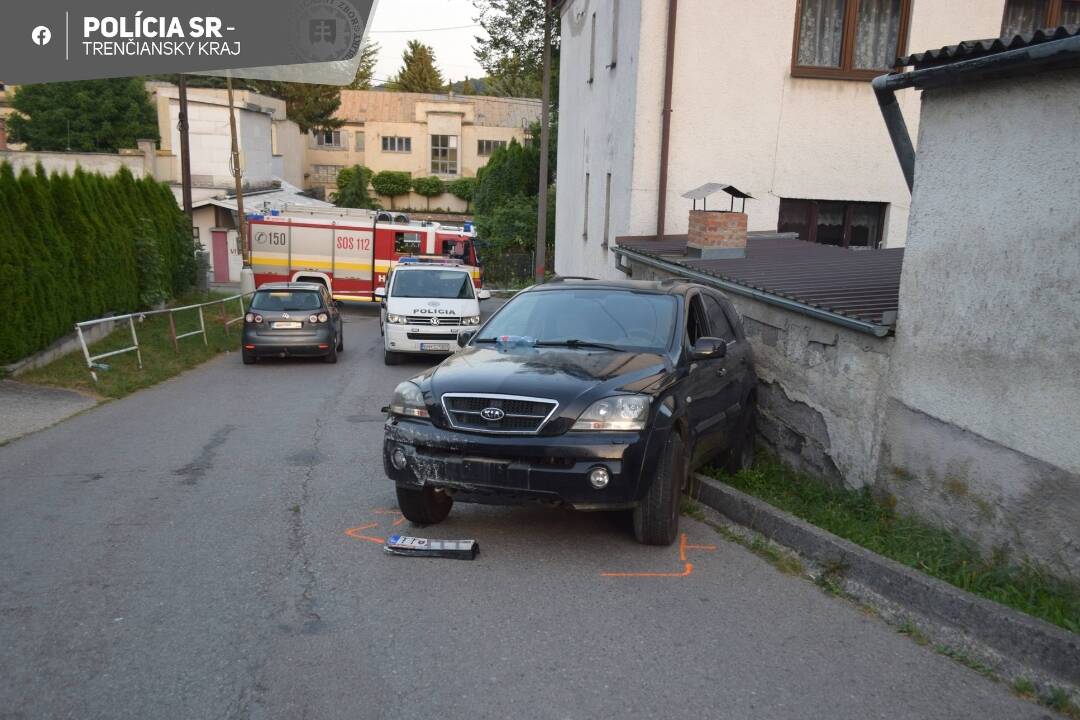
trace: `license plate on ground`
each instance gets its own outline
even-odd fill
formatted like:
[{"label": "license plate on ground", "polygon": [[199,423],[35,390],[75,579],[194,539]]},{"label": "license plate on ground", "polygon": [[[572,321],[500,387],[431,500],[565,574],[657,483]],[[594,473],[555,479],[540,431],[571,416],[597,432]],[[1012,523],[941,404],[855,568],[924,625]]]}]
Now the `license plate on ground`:
[{"label": "license plate on ground", "polygon": [[420,350],[441,351],[445,351],[450,349],[449,343],[420,343]]},{"label": "license plate on ground", "polygon": [[272,328],[279,329],[299,329],[302,327],[302,323],[298,321],[274,321],[272,324]]}]

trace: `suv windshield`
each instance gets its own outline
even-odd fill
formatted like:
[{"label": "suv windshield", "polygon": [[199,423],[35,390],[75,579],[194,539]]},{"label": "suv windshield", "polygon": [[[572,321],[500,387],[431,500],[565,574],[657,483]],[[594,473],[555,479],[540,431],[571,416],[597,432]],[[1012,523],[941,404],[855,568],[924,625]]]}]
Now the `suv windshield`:
[{"label": "suv windshield", "polygon": [[261,290],[255,293],[250,306],[252,310],[269,311],[310,311],[322,309],[322,301],[318,292],[311,290]]},{"label": "suv windshield", "polygon": [[509,301],[491,320],[483,330],[478,342],[489,342],[503,335],[525,336],[533,338],[540,344],[565,344],[587,348],[591,343],[614,346],[618,349],[664,351],[669,346],[676,322],[676,300],[667,295],[608,289],[561,289],[524,293]]},{"label": "suv windshield", "polygon": [[391,296],[397,298],[474,299],[472,280],[470,274],[459,270],[396,270],[393,276],[391,291]]}]

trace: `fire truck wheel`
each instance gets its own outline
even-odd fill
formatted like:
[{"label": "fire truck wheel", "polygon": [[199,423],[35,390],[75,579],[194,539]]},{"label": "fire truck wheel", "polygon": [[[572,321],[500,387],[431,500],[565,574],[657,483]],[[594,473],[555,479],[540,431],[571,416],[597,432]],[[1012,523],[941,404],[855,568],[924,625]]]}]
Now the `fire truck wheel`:
[{"label": "fire truck wheel", "polygon": [[337,353],[337,349],[336,345],[331,347],[330,351],[323,357],[324,362],[329,363],[336,363],[338,359]]},{"label": "fire truck wheel", "polygon": [[445,493],[429,487],[418,490],[397,486],[396,491],[399,507],[405,518],[416,525],[428,525],[440,523],[448,516],[453,504],[453,499]]},{"label": "fire truck wheel", "polygon": [[399,365],[401,362],[401,357],[399,353],[394,352],[384,349],[384,364],[388,366]]},{"label": "fire truck wheel", "polygon": [[242,352],[242,360],[244,364],[249,365],[255,364],[257,361],[257,356],[246,352]]}]

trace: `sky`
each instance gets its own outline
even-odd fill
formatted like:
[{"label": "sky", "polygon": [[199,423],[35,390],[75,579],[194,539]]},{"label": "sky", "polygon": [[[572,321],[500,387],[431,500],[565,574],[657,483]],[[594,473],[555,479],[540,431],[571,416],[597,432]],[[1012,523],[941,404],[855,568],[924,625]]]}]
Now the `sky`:
[{"label": "sky", "polygon": [[476,61],[472,49],[475,35],[484,33],[475,23],[476,11],[471,0],[378,0],[376,10],[368,35],[369,41],[378,42],[381,48],[375,71],[376,85],[397,73],[401,65],[401,56],[409,40],[418,39],[433,48],[437,64],[445,79],[456,81],[469,77],[481,77],[485,74]]}]

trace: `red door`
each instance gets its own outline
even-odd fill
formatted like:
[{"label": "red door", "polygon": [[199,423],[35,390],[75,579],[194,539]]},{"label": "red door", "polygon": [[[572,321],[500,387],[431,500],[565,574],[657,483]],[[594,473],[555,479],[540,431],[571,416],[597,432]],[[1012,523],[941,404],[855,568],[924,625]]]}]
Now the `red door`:
[{"label": "red door", "polygon": [[212,254],[214,277],[214,282],[225,283],[230,282],[229,263],[228,240],[228,234],[226,230],[212,230]]}]

